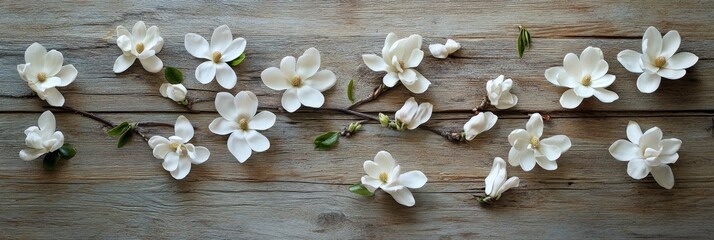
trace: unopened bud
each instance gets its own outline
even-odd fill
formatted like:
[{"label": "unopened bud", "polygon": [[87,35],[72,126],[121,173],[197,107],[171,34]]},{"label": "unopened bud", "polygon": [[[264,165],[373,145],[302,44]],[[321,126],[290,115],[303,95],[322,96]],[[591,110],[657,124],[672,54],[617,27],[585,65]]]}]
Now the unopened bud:
[{"label": "unopened bud", "polygon": [[348,133],[353,133],[357,131],[361,128],[361,124],[357,122],[353,122],[349,124],[348,129]]},{"label": "unopened bud", "polygon": [[389,127],[390,125],[390,120],[388,116],[382,113],[379,113],[379,118],[380,124],[384,127]]}]

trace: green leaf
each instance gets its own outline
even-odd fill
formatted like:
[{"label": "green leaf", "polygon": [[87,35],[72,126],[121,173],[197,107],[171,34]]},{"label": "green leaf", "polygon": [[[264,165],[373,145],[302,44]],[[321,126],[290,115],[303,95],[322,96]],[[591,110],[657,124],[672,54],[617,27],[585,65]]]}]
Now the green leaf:
[{"label": "green leaf", "polygon": [[526,48],[531,48],[530,41],[531,43],[531,38],[530,34],[527,29],[521,26],[519,26],[520,32],[519,30],[519,35],[517,39],[517,49],[519,57],[521,59]]},{"label": "green leaf", "polygon": [[165,77],[165,78],[169,83],[174,84],[180,84],[184,81],[184,77],[182,73],[179,69],[171,67],[166,67],[164,71]]},{"label": "green leaf", "polygon": [[357,183],[349,186],[349,191],[356,194],[364,196],[373,196],[374,194],[374,193],[369,191],[364,185],[360,183]]},{"label": "green leaf", "polygon": [[[131,131],[127,131],[123,133],[119,139],[119,140],[117,144],[117,148],[121,148],[128,143],[131,139],[133,135],[133,132]],[[131,129],[130,127],[129,129]]]},{"label": "green leaf", "polygon": [[113,128],[107,132],[108,135],[112,137],[115,137],[120,136],[126,132],[131,128],[130,124],[127,122],[122,122],[122,123]]},{"label": "green leaf", "polygon": [[316,151],[317,150],[327,150],[335,146],[337,143],[340,135],[339,132],[328,132],[326,133],[321,135],[315,138],[314,142]]},{"label": "green leaf", "polygon": [[353,103],[354,103],[353,90],[354,81],[352,80],[350,80],[350,81],[347,88],[347,96],[349,100]]},{"label": "green leaf", "polygon": [[58,151],[54,151],[47,154],[45,156],[43,160],[43,168],[46,170],[54,170],[57,164],[60,159],[60,154]]},{"label": "green leaf", "polygon": [[65,144],[60,148],[58,149],[59,155],[62,159],[69,159],[73,158],[76,154],[76,150],[74,146],[70,144]]},{"label": "green leaf", "polygon": [[237,58],[229,62],[229,65],[233,67],[238,66],[245,58],[245,52],[243,53]]}]

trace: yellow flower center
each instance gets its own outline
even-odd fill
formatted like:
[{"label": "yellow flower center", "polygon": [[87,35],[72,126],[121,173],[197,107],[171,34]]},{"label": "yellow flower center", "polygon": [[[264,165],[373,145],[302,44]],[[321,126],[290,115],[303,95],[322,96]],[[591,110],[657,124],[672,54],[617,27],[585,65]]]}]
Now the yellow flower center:
[{"label": "yellow flower center", "polygon": [[45,82],[47,79],[47,77],[45,73],[39,73],[37,76],[38,81],[41,83]]},{"label": "yellow flower center", "polygon": [[142,53],[144,51],[144,47],[143,43],[140,43],[136,44],[135,48],[138,53]]},{"label": "yellow flower center", "polygon": [[388,174],[385,172],[384,172],[380,174],[379,177],[379,178],[381,182],[386,184],[388,180]]},{"label": "yellow flower center", "polygon": [[589,75],[587,75],[582,78],[581,82],[583,86],[590,86],[592,82],[591,81],[591,76]]},{"label": "yellow flower center", "polygon": [[291,84],[296,87],[299,87],[301,85],[302,81],[301,77],[299,75],[295,75],[291,80]]},{"label": "yellow flower center", "polygon": [[666,63],[666,59],[662,56],[660,56],[655,59],[655,66],[659,68],[663,67]]},{"label": "yellow flower center", "polygon": [[221,60],[222,54],[220,52],[216,51],[212,53],[212,59],[214,63],[219,63]]},{"label": "yellow flower center", "polygon": [[534,136],[533,136],[530,141],[532,147],[534,148],[538,148],[539,146],[539,138]]},{"label": "yellow flower center", "polygon": [[175,152],[180,149],[181,151],[181,156],[185,156],[187,154],[187,150],[186,148],[183,144],[177,143],[172,143],[171,146],[173,152]]},{"label": "yellow flower center", "polygon": [[239,121],[239,126],[243,131],[248,130],[248,120],[244,118],[241,118]]}]

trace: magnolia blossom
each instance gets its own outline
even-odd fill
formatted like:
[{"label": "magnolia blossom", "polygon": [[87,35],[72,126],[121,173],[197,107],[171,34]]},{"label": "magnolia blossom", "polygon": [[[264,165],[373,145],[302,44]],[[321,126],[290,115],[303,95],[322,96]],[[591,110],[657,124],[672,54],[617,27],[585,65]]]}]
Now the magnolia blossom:
[{"label": "magnolia blossom", "polygon": [[46,153],[53,152],[62,147],[64,143],[64,137],[61,131],[56,131],[56,123],[54,115],[49,111],[44,111],[38,120],[38,126],[34,126],[27,128],[24,132],[26,135],[25,143],[28,148],[20,151],[19,155],[22,160],[28,161],[33,160]]},{"label": "magnolia blossom", "polygon": [[214,133],[220,135],[226,135],[230,134],[227,144],[229,150],[239,162],[243,163],[251,156],[252,151],[261,152],[268,150],[270,146],[269,140],[256,130],[264,130],[268,129],[274,125],[277,116],[271,112],[267,111],[263,111],[257,114],[258,100],[255,94],[249,91],[241,91],[234,98],[230,93],[222,92],[216,95],[215,103],[216,109],[221,116],[212,121],[209,126],[209,130]]},{"label": "magnolia blossom", "polygon": [[620,52],[617,57],[619,62],[629,71],[635,73],[642,73],[637,80],[637,86],[640,91],[644,93],[651,93],[657,90],[660,84],[662,77],[674,80],[682,78],[687,73],[685,69],[694,65],[698,60],[697,56],[688,52],[682,52],[675,54],[679,47],[681,42],[681,37],[677,31],[670,31],[662,37],[661,33],[654,27],[650,26],[646,31],[642,39],[642,54],[631,50],[625,50]]},{"label": "magnolia blossom", "polygon": [[415,34],[403,39],[398,39],[395,33],[389,33],[385,41],[385,44],[382,50],[382,57],[372,54],[366,54],[362,55],[364,63],[373,71],[383,71],[387,72],[383,79],[383,83],[388,87],[394,87],[399,80],[403,83],[408,90],[414,93],[422,93],[426,91],[431,82],[413,68],[417,67],[423,59],[424,52],[420,50],[422,42],[422,37]]},{"label": "magnolia blossom", "polygon": [[239,57],[244,52],[246,45],[246,40],[242,38],[233,39],[232,33],[228,26],[223,25],[216,28],[213,33],[210,45],[202,36],[192,33],[185,34],[185,47],[188,52],[195,57],[209,60],[199,65],[196,70],[195,75],[196,79],[202,84],[206,84],[210,82],[215,78],[219,84],[226,89],[230,89],[234,87],[237,81],[237,77],[233,69],[227,63]]},{"label": "magnolia blossom", "polygon": [[501,157],[495,157],[492,168],[489,174],[485,180],[485,193],[492,199],[498,200],[501,197],[502,193],[511,188],[519,186],[519,178],[514,176],[506,179],[507,175],[506,168],[506,163]]},{"label": "magnolia blossom", "polygon": [[284,109],[289,112],[294,112],[300,108],[301,104],[309,107],[318,108],[322,106],[325,99],[321,92],[323,92],[334,86],[336,82],[336,76],[331,70],[323,70],[318,72],[320,65],[320,54],[318,50],[314,48],[309,48],[297,60],[291,56],[284,57],[280,64],[280,68],[272,67],[264,70],[261,74],[261,78],[264,84],[270,88],[276,90],[286,90],[283,95],[281,103]]},{"label": "magnolia blossom", "polygon": [[175,134],[167,139],[160,136],[154,136],[150,138],[148,143],[153,150],[153,155],[158,159],[163,159],[164,161],[162,165],[165,170],[170,172],[175,179],[184,179],[191,170],[191,164],[200,164],[204,162],[209,158],[210,154],[209,150],[205,147],[195,146],[189,143],[194,134],[194,130],[191,124],[187,118],[182,115],[177,118],[175,125]]},{"label": "magnolia blossom", "polygon": [[409,188],[415,189],[420,188],[426,184],[427,178],[422,172],[417,170],[408,172],[402,174],[399,166],[391,154],[385,151],[378,152],[373,161],[366,160],[363,165],[364,169],[367,174],[361,178],[361,182],[370,192],[374,192],[380,188],[389,194],[400,204],[410,207],[415,204],[415,200]]},{"label": "magnolia blossom", "polygon": [[408,130],[412,130],[416,128],[420,125],[428,121],[431,116],[433,108],[432,104],[427,102],[418,105],[414,98],[415,97],[410,97],[405,103],[403,107],[395,113],[395,117],[397,126],[397,129],[404,129],[405,126]]},{"label": "magnolia blossom", "polygon": [[182,103],[186,101],[187,90],[183,84],[177,84],[165,83],[160,86],[160,92],[162,96],[171,99],[176,102]]},{"label": "magnolia blossom", "polygon": [[123,72],[131,66],[135,61],[138,58],[144,69],[149,72],[156,73],[160,71],[163,67],[163,62],[155,55],[161,51],[164,43],[163,38],[159,34],[158,26],[152,26],[147,29],[144,21],[138,21],[134,26],[130,34],[127,28],[121,25],[117,27],[117,45],[124,52],[116,60],[113,67],[113,72],[118,73]]},{"label": "magnolia blossom", "polygon": [[431,53],[434,57],[443,59],[447,57],[448,57],[448,55],[453,53],[461,48],[461,44],[451,39],[448,39],[445,45],[443,44],[431,44],[429,45],[429,49]]},{"label": "magnolia blossom", "polygon": [[510,93],[513,83],[512,79],[504,79],[505,76],[501,75],[495,79],[487,81],[487,94],[490,104],[494,106],[499,109],[507,109],[515,106],[518,100],[517,96]]},{"label": "magnolia blossom", "polygon": [[565,108],[572,109],[580,105],[584,98],[588,98],[594,96],[603,102],[610,103],[620,98],[615,92],[605,89],[611,85],[615,80],[615,76],[607,73],[609,67],[603,56],[601,49],[594,47],[587,47],[581,54],[579,59],[577,55],[571,53],[567,53],[563,61],[563,67],[553,67],[546,70],[545,75],[548,81],[557,86],[572,88],[563,93],[559,103]]},{"label": "magnolia blossom", "polygon": [[571,141],[566,135],[558,135],[540,140],[543,133],[543,123],[542,116],[537,113],[533,113],[526,125],[526,129],[516,129],[509,134],[508,139],[512,147],[509,152],[509,157],[508,162],[513,166],[520,166],[525,171],[529,171],[533,169],[536,163],[544,169],[549,170],[553,170],[557,169],[557,165],[556,160],[571,147]]},{"label": "magnolia blossom", "polygon": [[45,100],[52,106],[63,106],[65,100],[62,94],[55,87],[63,87],[68,85],[74,81],[78,73],[77,69],[71,64],[63,66],[63,57],[61,53],[55,50],[47,51],[40,43],[34,43],[29,46],[25,52],[25,64],[21,64],[17,65],[17,70],[21,78],[28,83],[29,87],[43,100]]},{"label": "magnolia blossom", "polygon": [[634,179],[642,179],[651,173],[654,178],[659,185],[667,189],[671,189],[674,184],[674,177],[671,168],[667,164],[675,163],[679,156],[677,152],[681,148],[682,141],[676,138],[662,139],[663,135],[662,131],[657,127],[653,127],[643,133],[639,125],[635,121],[630,121],[627,127],[627,136],[628,140],[617,140],[610,146],[609,151],[614,158],[621,161],[628,161],[627,173]]},{"label": "magnolia blossom", "polygon": [[472,117],[463,127],[466,140],[470,141],[474,139],[478,135],[481,133],[491,129],[496,123],[498,119],[496,115],[491,112],[479,112],[477,115]]}]

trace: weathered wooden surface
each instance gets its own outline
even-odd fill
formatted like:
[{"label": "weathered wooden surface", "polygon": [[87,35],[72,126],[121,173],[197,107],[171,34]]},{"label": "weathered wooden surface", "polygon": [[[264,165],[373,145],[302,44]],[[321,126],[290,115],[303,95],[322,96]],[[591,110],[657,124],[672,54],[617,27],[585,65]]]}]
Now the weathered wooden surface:
[{"label": "weathered wooden surface", "polygon": [[[354,2],[332,3],[304,2],[105,2],[20,2],[0,4],[0,18],[6,27],[0,28],[0,147],[0,235],[4,238],[350,238],[563,238],[709,238],[714,231],[714,154],[712,128],[714,86],[714,26],[710,18],[714,2],[635,1],[549,2]],[[349,79],[356,79],[356,96],[365,96],[380,82],[382,74],[372,72],[361,62],[361,53],[380,53],[385,35],[392,30],[402,36],[417,33],[424,35],[424,46],[450,38],[460,41],[464,48],[445,61],[427,57],[418,69],[434,83],[427,92],[415,98],[435,104],[435,113],[429,125],[446,130],[460,128],[485,92],[485,82],[502,74],[515,80],[514,92],[521,98],[514,111],[503,113],[497,125],[469,144],[454,144],[428,131],[393,132],[372,123],[351,139],[343,139],[336,149],[326,152],[312,150],[312,138],[325,131],[338,130],[357,118],[300,109],[300,113],[279,113],[276,125],[264,133],[273,143],[269,152],[255,154],[244,164],[238,164],[226,150],[226,137],[213,135],[206,127],[217,115],[211,101],[194,105],[202,113],[192,113],[159,95],[158,88],[164,77],[147,73],[137,64],[121,75],[110,70],[120,51],[115,44],[114,30],[117,25],[132,26],[138,19],[159,27],[167,45],[158,56],[168,65],[183,69],[191,98],[210,99],[223,90],[216,82],[204,86],[193,80],[193,71],[201,61],[190,56],[183,47],[183,35],[191,31],[207,37],[217,25],[228,24],[236,35],[248,39],[247,60],[235,68],[240,80],[232,91],[253,90],[264,107],[278,107],[281,94],[262,85],[259,74],[265,67],[277,66],[282,56],[298,55],[311,46],[322,51],[322,68],[333,70],[339,78],[335,88],[326,92],[327,107],[346,107],[345,89]],[[101,124],[78,115],[56,111],[58,127],[78,149],[78,155],[53,172],[42,170],[41,161],[23,162],[16,155],[24,146],[24,128],[33,125],[46,104],[35,97],[14,71],[32,41],[63,52],[66,64],[74,64],[81,73],[73,85],[61,89],[69,106],[97,113],[113,121],[152,121],[173,122],[182,113],[197,127],[195,144],[208,147],[212,154],[207,163],[193,167],[186,180],[174,181],[151,154],[148,145],[137,138],[123,149],[115,149],[115,139],[107,137]],[[553,120],[546,123],[545,135],[566,134],[572,138],[573,147],[559,159],[559,170],[524,172],[516,167],[508,167],[509,174],[521,177],[522,187],[508,191],[498,203],[484,208],[472,196],[481,193],[494,156],[506,157],[509,146],[506,137],[511,130],[525,127],[525,112],[550,112]],[[695,53],[701,58],[682,80],[664,82],[655,94],[640,94],[635,87],[636,74],[628,73],[615,59],[621,49],[639,49],[641,34],[651,24],[663,31],[678,30],[683,38],[681,50]],[[672,166],[676,181],[672,191],[659,187],[651,177],[638,181],[626,175],[626,163],[614,160],[606,150],[613,141],[624,138],[627,121],[636,120],[644,127],[660,126],[667,136],[684,140],[679,161]],[[564,110],[557,101],[564,89],[552,86],[543,78],[544,69],[561,64],[564,55],[591,46],[602,47],[611,72],[619,78],[611,88],[621,96],[613,105],[588,100],[576,110]],[[430,179],[424,188],[413,191],[418,204],[410,209],[399,205],[383,192],[372,199],[351,194],[345,188],[363,175],[362,162],[381,150],[390,151],[406,170],[421,169]],[[400,87],[359,109],[368,112],[394,112],[411,94]],[[515,51],[516,25],[526,25],[534,36],[533,46],[520,61]],[[150,134],[170,135],[171,128],[150,128]]]}]

